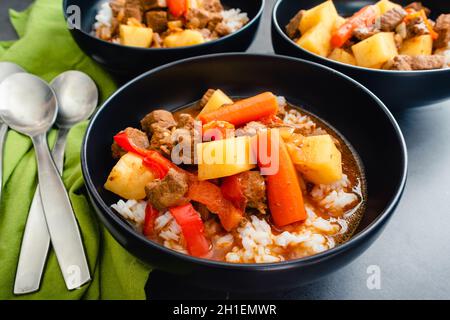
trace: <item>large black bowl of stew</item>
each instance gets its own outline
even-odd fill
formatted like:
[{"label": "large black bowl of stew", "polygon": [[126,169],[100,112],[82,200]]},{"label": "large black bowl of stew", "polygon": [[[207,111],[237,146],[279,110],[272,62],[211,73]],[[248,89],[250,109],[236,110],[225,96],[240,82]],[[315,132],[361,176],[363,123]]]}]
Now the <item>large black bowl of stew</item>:
[{"label": "large black bowl of stew", "polygon": [[[201,286],[224,290],[265,291],[299,286],[324,276],[349,263],[370,246],[380,233],[398,205],[406,182],[407,158],[405,142],[396,121],[380,100],[367,89],[345,75],[314,63],[289,57],[245,54],[221,54],[188,59],[166,65],[143,74],[120,89],[103,105],[91,120],[84,140],[82,152],[82,169],[89,195],[100,219],[121,245],[138,257],[159,269],[179,275]],[[207,156],[222,160],[221,149],[225,155],[234,154],[225,162],[205,160]],[[271,151],[263,154],[264,145]],[[183,149],[195,145],[197,149]],[[276,170],[269,170],[274,162]]]},{"label": "large black bowl of stew", "polygon": [[[272,15],[272,43],[276,53],[307,59],[330,67],[344,73],[363,84],[379,97],[391,110],[396,111],[407,108],[429,105],[450,98],[450,92],[447,85],[450,81],[449,57],[450,53],[450,3],[446,1],[430,0],[415,3],[411,0],[373,1],[361,1],[333,0],[335,8],[323,14],[331,22],[336,9],[338,16],[334,25],[324,29],[320,19],[312,21],[307,17],[301,24],[302,16],[301,10],[309,10],[325,3],[321,0],[300,1],[290,0],[279,0],[274,7]],[[357,21],[345,31],[341,29],[343,24],[353,22]],[[324,40],[320,43],[315,41],[319,35]],[[321,24],[317,30],[314,25],[315,21]]]},{"label": "large black bowl of stew", "polygon": [[174,61],[194,56],[224,52],[243,52],[251,45],[259,26],[265,0],[245,1],[229,0],[69,0],[63,0],[64,15],[71,24],[70,31],[74,39],[84,52],[121,80],[128,80],[152,68]]}]

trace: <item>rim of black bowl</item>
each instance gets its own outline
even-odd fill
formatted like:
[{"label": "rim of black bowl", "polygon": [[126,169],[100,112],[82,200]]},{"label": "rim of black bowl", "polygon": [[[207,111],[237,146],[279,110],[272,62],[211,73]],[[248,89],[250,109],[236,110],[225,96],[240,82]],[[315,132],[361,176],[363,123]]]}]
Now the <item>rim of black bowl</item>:
[{"label": "rim of black bowl", "polygon": [[[127,235],[158,250],[167,254],[175,256],[181,259],[207,266],[230,269],[271,270],[289,269],[299,265],[313,263],[330,256],[336,255],[344,251],[362,241],[378,228],[382,226],[395,210],[395,208],[400,200],[406,184],[408,167],[408,160],[406,143],[401,130],[398,124],[392,114],[378,97],[365,87],[356,81],[342,73],[323,65],[313,62],[288,56],[265,54],[231,53],[220,53],[218,54],[205,55],[185,59],[169,63],[146,72],[135,78],[124,85],[111,95],[95,113],[90,121],[83,140],[81,155],[81,163],[83,175],[85,179],[87,187],[93,198],[94,202],[99,206],[103,213],[108,215]],[[188,63],[192,61],[205,60],[226,57],[242,57],[247,57],[252,56],[260,58],[279,59],[289,60],[298,63],[303,63],[313,65],[314,67],[323,69],[328,72],[333,73],[350,82],[362,90],[378,104],[380,111],[384,112],[396,133],[401,147],[403,171],[401,173],[401,178],[396,188],[397,190],[381,214],[365,228],[345,242],[333,248],[317,254],[303,258],[271,263],[231,263],[206,259],[204,258],[198,258],[172,250],[148,239],[134,230],[115,212],[103,201],[91,179],[87,166],[86,157],[86,148],[88,138],[97,118],[106,108],[110,101],[133,84],[138,81],[162,70],[170,68],[176,65]]]},{"label": "rim of black bowl", "polygon": [[314,57],[320,60],[326,61],[326,62],[350,69],[373,72],[381,73],[396,74],[409,74],[426,73],[449,72],[450,68],[435,69],[429,70],[415,70],[411,71],[397,70],[392,70],[374,69],[347,64],[324,57],[309,51],[302,48],[298,45],[291,39],[285,33],[280,26],[278,22],[277,15],[278,9],[280,5],[285,0],[277,0],[272,11],[272,25],[281,36],[285,40],[293,47],[297,48],[296,49]]},{"label": "rim of black bowl", "polygon": [[[264,10],[266,0],[261,0],[261,5],[257,13],[248,23],[238,30],[230,34],[220,38],[199,44],[195,45],[178,47],[170,48],[147,48],[130,46],[126,46],[106,41],[96,37],[90,33],[87,32],[82,29],[83,28],[75,29],[87,36],[91,38],[101,42],[107,45],[123,48],[129,48],[134,50],[145,51],[173,51],[185,49],[190,48],[200,48],[208,46],[230,38],[241,33],[259,20]],[[63,0],[63,12],[66,22],[68,18],[66,10],[68,6],[67,5],[68,0]]]}]

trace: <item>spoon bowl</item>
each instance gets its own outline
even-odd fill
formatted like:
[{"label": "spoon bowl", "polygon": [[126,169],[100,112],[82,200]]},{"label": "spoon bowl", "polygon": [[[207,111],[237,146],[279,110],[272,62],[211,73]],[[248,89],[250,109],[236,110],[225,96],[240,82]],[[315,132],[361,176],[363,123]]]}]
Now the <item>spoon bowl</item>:
[{"label": "spoon bowl", "polygon": [[79,122],[86,120],[94,111],[98,102],[98,90],[93,80],[83,72],[71,70],[61,74],[51,81],[51,85],[56,95],[59,107],[56,124],[60,128],[66,128],[71,127]]},{"label": "spoon bowl", "polygon": [[0,83],[5,79],[11,75],[17,73],[25,73],[26,71],[22,68],[16,64],[11,62],[0,62]]},{"label": "spoon bowl", "polygon": [[47,132],[55,121],[58,107],[54,92],[43,80],[33,75],[25,73],[16,73],[5,79],[0,85],[0,116],[6,124],[15,130],[32,137]]}]

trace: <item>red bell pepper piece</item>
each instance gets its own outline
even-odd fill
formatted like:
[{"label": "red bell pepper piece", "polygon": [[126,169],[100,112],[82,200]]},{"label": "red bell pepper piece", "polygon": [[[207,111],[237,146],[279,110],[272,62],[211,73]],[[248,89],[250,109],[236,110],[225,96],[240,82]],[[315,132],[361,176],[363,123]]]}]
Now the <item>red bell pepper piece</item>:
[{"label": "red bell pepper piece", "polygon": [[133,143],[132,139],[129,139],[125,131],[123,131],[114,136],[114,141],[123,149],[128,152],[132,152],[137,154],[143,157],[143,163],[154,173],[156,178],[161,179],[165,177],[170,168],[176,168],[176,166],[170,161],[164,157],[158,152],[153,150],[149,150],[141,148]]},{"label": "red bell pepper piece", "polygon": [[340,27],[335,30],[332,35],[331,42],[332,46],[338,48],[342,47],[352,36],[354,30],[361,27],[367,27],[374,24],[375,22],[378,11],[375,5],[370,5],[363,8],[356,13],[351,17]]},{"label": "red bell pepper piece", "polygon": [[204,234],[204,225],[199,214],[193,207],[191,203],[188,204],[168,209],[180,227],[186,241],[188,251],[192,256],[199,257],[205,257],[210,251],[211,246],[210,243]]},{"label": "red bell pepper piece", "polygon": [[188,6],[188,3],[186,3],[190,0],[167,0],[167,4],[169,13],[176,18],[178,18],[181,16],[186,14]]},{"label": "red bell pepper piece", "polygon": [[148,237],[148,236],[152,235],[152,234],[154,230],[154,222],[159,213],[159,211],[154,208],[153,207],[150,203],[151,202],[147,202],[146,208],[145,211],[145,217],[143,230],[143,234]]},{"label": "red bell pepper piece", "polygon": [[232,202],[235,207],[243,211],[245,210],[247,204],[247,200],[242,189],[240,181],[240,174],[235,175],[223,178],[221,186],[221,190],[224,197],[231,202]]}]

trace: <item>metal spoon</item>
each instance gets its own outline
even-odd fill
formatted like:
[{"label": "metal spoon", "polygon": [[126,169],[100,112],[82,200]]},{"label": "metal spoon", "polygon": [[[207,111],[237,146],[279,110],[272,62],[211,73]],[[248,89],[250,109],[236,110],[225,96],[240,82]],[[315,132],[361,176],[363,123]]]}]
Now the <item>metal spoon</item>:
[{"label": "metal spoon", "polygon": [[[77,71],[68,71],[61,74],[52,81],[51,85],[56,95],[59,107],[56,121],[56,125],[59,129],[57,139],[52,154],[56,166],[60,174],[62,174],[64,162],[64,153],[68,132],[72,126],[88,118],[92,114],[96,107],[98,102],[98,91],[96,86],[92,79],[84,73]],[[47,256],[50,240],[40,197],[38,187],[34,196],[29,212],[21,247],[14,287],[14,294],[23,294],[37,291],[39,288]]]},{"label": "metal spoon", "polygon": [[48,229],[52,242],[67,288],[72,289],[76,288],[90,279],[89,270],[80,234],[67,192],[49,151],[46,136],[47,131],[51,128],[56,119],[58,106],[55,93],[49,85],[37,77],[26,73],[19,73],[9,77],[0,84],[0,117],[13,129],[28,136],[32,139],[36,154],[38,169],[38,177],[40,185],[40,193]]},{"label": "metal spoon", "polygon": [[[21,73],[26,71],[14,63],[8,62],[0,62],[0,83],[5,79],[11,75],[17,73]],[[6,124],[3,123],[0,118],[0,201],[1,199],[2,192],[3,160],[3,150],[7,132],[8,128]]]}]

